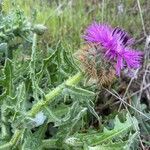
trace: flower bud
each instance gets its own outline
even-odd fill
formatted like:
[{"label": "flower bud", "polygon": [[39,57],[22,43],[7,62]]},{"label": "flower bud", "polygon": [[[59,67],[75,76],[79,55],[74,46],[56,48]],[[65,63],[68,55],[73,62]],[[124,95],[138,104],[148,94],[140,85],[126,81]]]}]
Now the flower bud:
[{"label": "flower bud", "polygon": [[47,30],[47,26],[46,28],[45,26],[41,24],[38,24],[33,27],[33,31],[37,34],[40,35],[45,34],[43,33]]}]

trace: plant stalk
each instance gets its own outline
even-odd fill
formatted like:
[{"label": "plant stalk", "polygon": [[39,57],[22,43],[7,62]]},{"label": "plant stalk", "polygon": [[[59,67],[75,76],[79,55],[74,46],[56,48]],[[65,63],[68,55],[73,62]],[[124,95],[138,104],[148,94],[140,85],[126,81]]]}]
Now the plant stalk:
[{"label": "plant stalk", "polygon": [[65,82],[60,85],[51,91],[46,95],[45,96],[45,100],[42,100],[38,102],[34,105],[33,105],[32,109],[28,112],[28,116],[33,117],[46,106],[50,103],[54,101],[54,98],[60,94],[65,87],[65,85],[70,86],[72,86],[78,84],[78,82],[82,79],[83,75],[81,72],[78,72],[77,74],[72,77],[71,77]]},{"label": "plant stalk", "polygon": [[21,136],[23,132],[19,130],[16,130],[11,140],[9,140],[11,141],[5,144],[0,146],[0,150],[5,150],[9,149],[17,143]]}]

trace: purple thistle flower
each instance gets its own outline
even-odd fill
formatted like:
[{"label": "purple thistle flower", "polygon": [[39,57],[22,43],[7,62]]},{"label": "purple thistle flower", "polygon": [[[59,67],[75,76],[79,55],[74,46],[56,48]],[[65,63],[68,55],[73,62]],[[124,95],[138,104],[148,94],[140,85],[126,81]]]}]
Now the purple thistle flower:
[{"label": "purple thistle flower", "polygon": [[132,69],[136,69],[140,67],[141,66],[142,54],[143,56],[142,52],[136,51],[131,49],[130,46],[132,46],[133,42],[133,41],[124,30],[117,27],[116,28],[112,28],[111,26],[104,24],[100,24],[95,22],[92,24],[86,29],[85,34],[83,37],[87,42],[96,44],[97,45],[103,48],[103,52],[105,57],[106,58],[112,62],[115,62],[116,64],[115,66],[117,75],[120,75],[121,70],[124,68],[128,68],[129,72]]}]

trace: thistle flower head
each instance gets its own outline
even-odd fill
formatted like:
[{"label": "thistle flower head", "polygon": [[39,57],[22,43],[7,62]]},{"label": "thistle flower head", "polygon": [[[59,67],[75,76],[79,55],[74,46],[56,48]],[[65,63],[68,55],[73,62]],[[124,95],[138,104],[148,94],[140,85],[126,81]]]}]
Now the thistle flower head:
[{"label": "thistle flower head", "polygon": [[97,48],[98,53],[102,54],[105,58],[113,64],[115,64],[116,71],[117,75],[120,75],[121,70],[125,68],[126,68],[130,71],[134,69],[136,69],[140,67],[142,58],[142,52],[137,51],[130,48],[131,47],[133,43],[133,39],[131,39],[128,35],[123,29],[116,27],[117,28],[112,28],[111,26],[104,24],[100,24],[95,22],[92,24],[86,29],[85,34],[83,37],[87,42],[93,44],[93,43],[97,45],[97,47],[101,47],[102,48]]},{"label": "thistle flower head", "polygon": [[75,53],[75,57],[80,61],[81,66],[83,70],[87,76],[88,82],[89,83],[100,85],[106,87],[112,85],[116,78],[116,74],[115,70],[110,63],[105,60],[102,55],[101,55],[97,52],[100,51],[101,47],[98,47],[94,44],[89,44],[87,43],[82,47]]}]

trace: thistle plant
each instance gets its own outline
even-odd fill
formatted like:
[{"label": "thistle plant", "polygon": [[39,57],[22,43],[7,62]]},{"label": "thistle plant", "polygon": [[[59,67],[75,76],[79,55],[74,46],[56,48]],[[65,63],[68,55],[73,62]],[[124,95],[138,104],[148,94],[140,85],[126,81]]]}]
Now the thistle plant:
[{"label": "thistle plant", "polygon": [[[113,28],[107,25],[96,23],[94,23],[86,29],[83,37],[85,40],[85,46],[81,48],[76,57],[79,61],[77,63],[72,54],[59,44],[51,50],[48,46],[48,52],[43,56],[43,52],[39,46],[40,37],[47,28],[43,26],[30,24],[28,31],[31,40],[26,42],[28,43],[31,50],[29,53],[29,59],[25,59],[21,60],[16,58],[21,55],[20,48],[17,49],[12,53],[14,57],[6,57],[4,65],[2,66],[0,79],[1,87],[0,103],[1,107],[0,138],[0,150],[7,149],[23,149],[21,150],[36,149],[40,150],[49,149],[62,149],[66,150],[73,149],[85,150],[108,149],[126,149],[130,149],[139,143],[138,137],[139,135],[139,129],[137,119],[128,113],[117,115],[116,114],[112,121],[106,119],[111,125],[104,124],[102,119],[95,110],[95,100],[97,95],[97,88],[91,86],[89,87],[84,85],[83,82],[87,76],[95,80],[96,80],[96,86],[106,86],[113,83],[121,73],[122,69],[128,69],[129,73],[134,69],[141,67],[142,56],[141,52],[130,49],[132,42],[125,31],[119,28]],[[98,122],[95,128],[93,120]],[[19,25],[18,30],[22,29]]]}]

